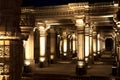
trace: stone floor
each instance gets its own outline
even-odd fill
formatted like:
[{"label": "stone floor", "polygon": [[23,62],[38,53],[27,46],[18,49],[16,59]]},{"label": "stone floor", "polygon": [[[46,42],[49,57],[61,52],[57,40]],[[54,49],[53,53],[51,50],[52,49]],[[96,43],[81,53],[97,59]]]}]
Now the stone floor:
[{"label": "stone floor", "polygon": [[[113,67],[112,69],[113,65],[112,64],[114,60],[111,53],[106,51],[107,52],[104,52],[102,56],[98,60],[93,63],[95,64],[90,65],[90,66],[87,70],[87,74],[84,76],[105,76],[113,78],[112,80],[114,80],[115,75],[114,77],[112,74]],[[36,67],[34,69],[32,73],[35,74],[43,75],[45,74],[52,75],[50,74],[54,75],[58,75],[56,74],[61,75],[68,75],[73,76],[77,74],[75,72],[76,64],[67,62],[65,63],[60,63],[54,64],[50,64],[49,67],[42,68]]]}]

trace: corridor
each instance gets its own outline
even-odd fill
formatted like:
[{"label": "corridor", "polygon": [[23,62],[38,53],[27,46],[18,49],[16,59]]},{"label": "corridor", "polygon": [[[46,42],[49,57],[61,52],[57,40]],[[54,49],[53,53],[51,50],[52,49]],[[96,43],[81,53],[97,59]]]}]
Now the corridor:
[{"label": "corridor", "polygon": [[103,51],[102,55],[95,61],[94,60],[94,64],[88,65],[90,66],[87,70],[87,74],[85,75],[76,75],[75,71],[76,65],[76,64],[69,61],[65,61],[54,64],[51,64],[47,67],[43,68],[35,67],[33,71],[31,72],[33,73],[24,73],[23,76],[23,80],[88,80],[86,79],[91,80],[115,80],[116,77],[117,79],[118,80],[119,80],[115,75],[114,76],[112,71],[113,63],[115,60],[115,59],[111,51]]},{"label": "corridor", "polygon": [[[119,57],[120,49],[120,38],[119,40],[120,32],[120,23],[118,14],[119,12],[119,3],[120,2],[112,1],[108,2],[96,3],[92,4],[88,2],[72,3],[65,4],[63,5],[36,7],[22,7],[21,11],[22,13],[21,18],[21,25],[20,23],[21,33],[24,33],[25,33],[25,38],[23,46],[24,46],[24,53],[23,80],[117,80],[115,79],[120,80],[118,78],[120,75],[119,71],[120,67],[119,62],[120,64],[120,55]],[[27,21],[30,23],[35,23],[33,24],[29,24],[25,21]],[[29,32],[29,34],[26,34],[25,32]],[[33,19],[35,21],[30,21]],[[22,24],[23,22],[26,24]]]}]

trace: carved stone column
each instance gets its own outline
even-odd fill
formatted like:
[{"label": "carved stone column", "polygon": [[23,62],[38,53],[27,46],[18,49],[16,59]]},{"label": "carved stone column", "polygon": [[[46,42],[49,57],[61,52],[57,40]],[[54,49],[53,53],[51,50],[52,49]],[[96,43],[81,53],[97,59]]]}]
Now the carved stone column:
[{"label": "carved stone column", "polygon": [[86,74],[86,70],[85,57],[85,49],[84,51],[85,47],[85,36],[84,32],[85,28],[84,27],[84,23],[83,19],[76,19],[77,33],[77,60],[76,73],[80,75],[85,74]]},{"label": "carved stone column", "polygon": [[33,31],[31,31],[29,35],[28,39],[23,41],[24,43],[23,44],[25,53],[24,51],[25,54],[23,55],[25,56],[24,63],[24,72],[31,72],[34,65],[34,40]]},{"label": "carved stone column", "polygon": [[85,61],[88,67],[90,53],[90,39],[89,35],[90,33],[89,32],[90,28],[88,23],[86,23],[85,26]]},{"label": "carved stone column", "polygon": [[39,58],[39,65],[40,67],[44,67],[48,65],[47,54],[46,53],[46,49],[47,43],[46,45],[47,41],[47,29],[50,27],[45,25],[47,24],[39,22],[37,24],[37,28],[39,31],[39,46],[40,44],[39,49],[39,53],[40,51]]},{"label": "carved stone column", "polygon": [[89,35],[90,39],[90,43],[89,46],[90,44],[89,50],[90,48],[90,64],[92,64],[94,60],[93,59],[93,24],[90,24],[90,34]]},{"label": "carved stone column", "polygon": [[55,28],[51,28],[50,31],[50,61],[51,63],[55,63],[56,61],[55,62],[56,58],[56,39],[57,39],[55,30],[53,29]]},{"label": "carved stone column", "polygon": [[97,35],[96,31],[93,31],[93,52],[94,60],[98,59],[97,58]]},{"label": "carved stone column", "polygon": [[100,53],[101,50],[101,43],[100,45],[101,39],[101,34],[99,33],[97,33],[97,54],[99,58],[100,56],[101,51]]}]

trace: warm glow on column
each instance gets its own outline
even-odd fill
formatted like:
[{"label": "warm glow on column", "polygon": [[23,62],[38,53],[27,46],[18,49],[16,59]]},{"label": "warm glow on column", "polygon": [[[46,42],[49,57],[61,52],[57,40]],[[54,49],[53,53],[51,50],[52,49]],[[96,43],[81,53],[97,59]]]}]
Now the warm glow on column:
[{"label": "warm glow on column", "polygon": [[23,43],[25,51],[25,59],[30,59],[29,50],[29,45],[28,41],[25,41],[24,39]]},{"label": "warm glow on column", "polygon": [[73,52],[77,51],[76,50],[76,41],[74,39],[73,44]]},{"label": "warm glow on column", "polygon": [[120,60],[120,46],[118,46],[118,52],[117,56],[119,56],[119,62]]},{"label": "warm glow on column", "polygon": [[40,36],[40,56],[45,56],[45,52],[46,44],[45,45],[46,41],[46,40],[45,36]]},{"label": "warm glow on column", "polygon": [[96,49],[96,39],[93,39],[93,52],[94,52],[98,51]]},{"label": "warm glow on column", "polygon": [[25,60],[24,63],[27,67],[28,66],[31,64],[30,60]]},{"label": "warm glow on column", "polygon": [[67,41],[66,37],[63,41],[63,52],[66,53],[67,51]]},{"label": "warm glow on column", "polygon": [[56,51],[56,39],[55,30],[51,28],[50,31],[50,58],[52,61],[55,57]]},{"label": "warm glow on column", "polygon": [[[83,34],[84,30],[84,23],[83,18],[79,19],[76,19],[76,24],[78,32],[77,33],[77,54],[78,60],[84,60],[85,56],[85,55],[84,47],[85,49],[84,45],[85,47],[84,42],[85,42],[84,39],[85,41],[84,36],[84,32]],[[79,32],[80,32],[80,33],[79,34]]]},{"label": "warm glow on column", "polygon": [[51,38],[51,42],[50,51],[53,55],[55,52],[55,43],[56,45],[55,40],[54,38]]},{"label": "warm glow on column", "polygon": [[33,36],[30,34],[26,42],[24,39],[23,43],[25,44],[23,44],[25,49],[25,59],[32,60],[34,59],[33,54],[34,56],[33,51]]},{"label": "warm glow on column", "polygon": [[100,34],[98,34],[97,37],[97,49],[99,55],[100,53],[99,54],[100,49]]},{"label": "warm glow on column", "polygon": [[29,50],[30,54],[28,55],[30,55],[30,59],[33,60],[34,60],[34,41],[33,32],[31,32],[29,36]]},{"label": "warm glow on column", "polygon": [[76,22],[76,26],[84,26],[84,22],[83,19],[77,19]]},{"label": "warm glow on column", "polygon": [[105,50],[105,39],[103,43],[104,43],[103,49],[104,48]]},{"label": "warm glow on column", "polygon": [[93,45],[92,41],[93,39],[91,35],[89,39],[90,39],[90,54],[92,54]]},{"label": "warm glow on column", "polygon": [[89,55],[89,36],[85,36],[85,56],[88,57]]},{"label": "warm glow on column", "polygon": [[59,44],[60,54],[62,54],[62,40],[60,40],[60,46]]},{"label": "warm glow on column", "polygon": [[78,44],[78,54],[77,55],[79,60],[83,60],[84,58],[84,35],[82,34],[78,34],[78,39],[77,37],[78,41],[77,39],[78,43],[77,46]]},{"label": "warm glow on column", "polygon": [[72,49],[74,53],[76,50],[76,37],[74,33],[72,36],[73,39],[72,44],[72,48],[74,49]]}]

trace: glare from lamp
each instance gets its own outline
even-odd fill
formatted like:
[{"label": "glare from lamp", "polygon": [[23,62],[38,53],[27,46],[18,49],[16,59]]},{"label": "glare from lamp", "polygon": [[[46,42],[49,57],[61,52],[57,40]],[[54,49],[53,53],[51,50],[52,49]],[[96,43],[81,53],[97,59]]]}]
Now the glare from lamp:
[{"label": "glare from lamp", "polygon": [[39,61],[40,59],[40,62],[44,62],[45,61],[45,57],[40,57]]},{"label": "glare from lamp", "polygon": [[67,53],[62,54],[65,56],[67,56]]},{"label": "glare from lamp", "polygon": [[78,61],[78,67],[82,68],[84,66],[84,62],[82,61]]},{"label": "glare from lamp", "polygon": [[120,28],[120,24],[116,26],[118,27],[119,28]]},{"label": "glare from lamp", "polygon": [[93,39],[93,52],[96,52],[96,39]]},{"label": "glare from lamp", "polygon": [[93,55],[96,56],[95,52]]},{"label": "glare from lamp", "polygon": [[24,63],[27,67],[28,66],[31,64],[29,60],[25,60]]},{"label": "glare from lamp", "polygon": [[89,8],[89,5],[87,5],[83,7],[88,8]]},{"label": "glare from lamp", "polygon": [[114,6],[117,7],[120,5],[118,3],[114,3]]},{"label": "glare from lamp", "polygon": [[51,55],[50,58],[52,61],[54,59],[54,55]]},{"label": "glare from lamp", "polygon": [[40,39],[40,56],[44,56],[45,54],[45,49],[46,45],[45,47],[46,40],[45,36],[41,36]]},{"label": "glare from lamp", "polygon": [[88,58],[85,58],[85,61],[88,62]]}]

